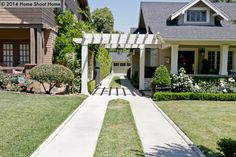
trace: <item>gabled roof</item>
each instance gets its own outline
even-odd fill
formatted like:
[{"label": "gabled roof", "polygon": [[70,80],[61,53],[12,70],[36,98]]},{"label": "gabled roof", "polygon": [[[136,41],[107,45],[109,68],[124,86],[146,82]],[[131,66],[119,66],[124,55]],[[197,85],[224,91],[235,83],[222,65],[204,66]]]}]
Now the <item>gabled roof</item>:
[{"label": "gabled roof", "polygon": [[[171,14],[179,10],[189,3],[177,2],[141,2],[141,9],[143,13],[143,16],[145,24],[150,29],[150,33],[156,34],[158,31],[164,39],[190,39],[194,40],[205,39],[218,39],[222,40],[226,39],[235,40],[236,38],[236,25],[231,23],[224,20],[221,21],[221,26],[211,26],[189,25],[185,26],[179,25],[170,25],[172,26],[167,25],[167,20]],[[229,20],[236,20],[236,3],[214,3],[215,6],[225,12],[229,16]]]},{"label": "gabled roof", "polygon": [[175,19],[177,17],[182,14],[196,4],[201,1],[202,2],[210,8],[220,16],[227,21],[229,21],[228,15],[227,15],[221,10],[217,7],[211,2],[208,0],[192,0],[192,1],[177,11],[173,14],[171,16],[171,20]]},{"label": "gabled roof", "polygon": [[113,62],[114,61],[127,61],[128,59],[127,54],[128,56],[128,53],[122,52],[121,53],[115,52],[110,52],[109,54],[111,57]]}]

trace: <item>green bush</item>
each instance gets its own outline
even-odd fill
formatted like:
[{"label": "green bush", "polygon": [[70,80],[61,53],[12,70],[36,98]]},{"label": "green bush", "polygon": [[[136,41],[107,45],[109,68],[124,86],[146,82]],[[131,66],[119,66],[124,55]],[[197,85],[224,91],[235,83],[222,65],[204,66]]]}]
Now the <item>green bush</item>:
[{"label": "green bush", "polygon": [[221,140],[217,141],[218,148],[217,149],[224,154],[225,157],[236,157],[236,140],[234,140],[230,138],[226,139],[228,138],[222,138],[224,139],[219,139]]},{"label": "green bush", "polygon": [[111,70],[112,60],[108,52],[105,48],[101,47],[99,47],[98,49],[97,47],[96,57],[95,57],[98,62],[99,62],[100,66],[100,80],[103,80],[106,76],[110,74]]},{"label": "green bush", "polygon": [[[43,65],[35,67],[29,72],[31,79],[35,80],[41,83],[45,91],[45,93],[50,94],[52,89],[57,85],[61,85],[63,83],[68,84],[72,84],[73,79],[74,81],[74,76],[71,70],[68,68],[61,65],[51,64],[53,65]],[[48,90],[45,86],[45,83],[49,84]]]},{"label": "green bush", "polygon": [[153,97],[154,100],[161,101],[179,100],[203,100],[220,101],[236,101],[236,94],[221,94],[203,93],[198,93],[182,92],[178,93],[168,92],[156,92]]},{"label": "green bush", "polygon": [[162,65],[158,67],[155,71],[152,81],[152,86],[155,87],[170,87],[171,83],[171,80],[170,75],[166,67],[167,66]]},{"label": "green bush", "polygon": [[96,82],[95,80],[92,80],[88,82],[88,90],[90,94],[92,93],[95,88]]}]

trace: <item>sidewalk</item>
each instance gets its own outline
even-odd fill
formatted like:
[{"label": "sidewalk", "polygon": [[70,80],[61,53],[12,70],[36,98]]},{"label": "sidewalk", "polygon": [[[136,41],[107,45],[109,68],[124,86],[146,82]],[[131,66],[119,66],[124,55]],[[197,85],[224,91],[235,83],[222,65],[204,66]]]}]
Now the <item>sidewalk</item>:
[{"label": "sidewalk", "polygon": [[[122,76],[121,77],[122,88],[127,88],[136,93],[136,96],[131,95],[97,95],[89,96],[81,106],[76,110],[74,114],[70,117],[33,153],[31,157],[92,157],[95,151],[97,142],[102,125],[108,102],[113,99],[124,99],[130,102],[137,128],[146,156],[165,157],[198,157],[197,153],[192,149],[191,145],[192,143],[166,116],[150,99],[141,96],[138,90],[134,89],[127,79]],[[102,87],[108,87],[112,78],[112,74],[102,82]]]}]

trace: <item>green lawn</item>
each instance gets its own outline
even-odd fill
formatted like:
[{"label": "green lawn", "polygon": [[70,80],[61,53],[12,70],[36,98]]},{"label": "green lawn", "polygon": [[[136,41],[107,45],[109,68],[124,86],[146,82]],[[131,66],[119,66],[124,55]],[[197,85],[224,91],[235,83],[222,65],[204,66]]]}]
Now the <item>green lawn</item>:
[{"label": "green lawn", "polygon": [[98,141],[95,154],[94,156],[97,157],[125,157],[144,156],[143,153],[141,142],[137,133],[137,132],[134,120],[129,103],[128,101],[117,99],[117,100],[113,100],[109,102],[102,128]]},{"label": "green lawn", "polygon": [[117,86],[117,88],[121,87],[121,83],[120,78],[119,76],[114,76],[109,86],[109,87],[116,88]]},{"label": "green lawn", "polygon": [[220,138],[229,137],[236,139],[236,102],[224,102],[202,101],[168,101],[166,102],[157,102],[158,106],[180,127],[194,143],[198,145],[201,150],[203,150],[207,157],[216,157],[218,153],[216,149],[217,146],[216,143]]},{"label": "green lawn", "polygon": [[85,96],[62,96],[56,97],[50,96],[30,95],[16,94],[0,93],[0,157],[28,157],[60,124],[67,118],[69,114],[77,108],[85,98]]}]

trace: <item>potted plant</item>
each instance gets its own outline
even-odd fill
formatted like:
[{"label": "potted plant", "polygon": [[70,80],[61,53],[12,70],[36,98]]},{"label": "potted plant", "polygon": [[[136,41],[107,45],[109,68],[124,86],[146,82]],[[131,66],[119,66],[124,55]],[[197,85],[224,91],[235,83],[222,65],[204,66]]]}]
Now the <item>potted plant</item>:
[{"label": "potted plant", "polygon": [[171,87],[170,88],[171,84],[171,80],[170,75],[166,67],[167,66],[162,65],[158,67],[157,68],[155,71],[151,84],[153,92],[158,91],[166,92],[164,91],[170,91]]}]

